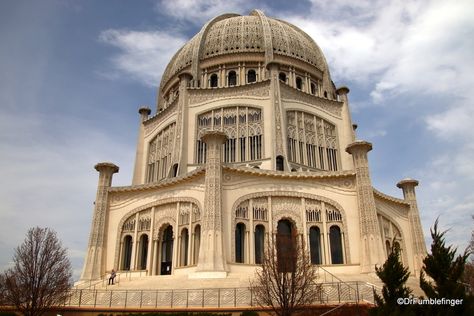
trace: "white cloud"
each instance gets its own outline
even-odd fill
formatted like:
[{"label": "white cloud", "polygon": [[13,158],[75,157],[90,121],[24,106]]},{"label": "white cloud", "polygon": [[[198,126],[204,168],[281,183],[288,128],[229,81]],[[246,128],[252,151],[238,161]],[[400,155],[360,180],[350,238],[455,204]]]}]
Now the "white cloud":
[{"label": "white cloud", "polygon": [[[0,222],[4,224],[0,232],[0,269],[8,267],[15,247],[21,243],[28,228],[36,226],[49,227],[57,231],[59,237],[67,248],[74,267],[81,266],[89,232],[98,174],[93,168],[96,162],[112,159],[121,167],[123,171],[114,177],[114,186],[118,183],[128,184],[131,176],[123,170],[131,170],[134,148],[127,144],[117,142],[113,137],[91,127],[84,128],[85,124],[72,117],[54,117],[65,125],[55,126],[50,117],[31,112],[19,114],[20,112],[0,111],[0,153],[0,173],[3,179],[0,183]],[[57,134],[50,134],[49,128],[53,128]],[[17,124],[20,115],[22,124]],[[78,277],[76,271],[74,277]]]},{"label": "white cloud", "polygon": [[184,20],[198,26],[200,26],[209,20],[219,15],[226,13],[239,13],[251,9],[253,5],[252,2],[241,0],[225,1],[227,0],[176,0],[172,1],[166,0],[162,0],[157,3],[157,10],[166,14],[179,20]]},{"label": "white cloud", "polygon": [[120,49],[119,53],[112,57],[112,61],[116,69],[149,86],[155,87],[158,86],[162,74],[171,58],[186,41],[182,35],[159,31],[141,31],[119,30],[109,29],[101,33],[99,38],[103,42],[114,46]]}]

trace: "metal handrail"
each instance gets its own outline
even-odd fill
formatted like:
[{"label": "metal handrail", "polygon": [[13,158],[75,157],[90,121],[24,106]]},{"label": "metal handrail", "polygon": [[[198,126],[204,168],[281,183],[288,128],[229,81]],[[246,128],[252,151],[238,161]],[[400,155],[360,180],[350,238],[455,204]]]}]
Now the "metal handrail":
[{"label": "metal handrail", "polygon": [[[158,290],[125,290],[71,289],[68,301],[64,303],[66,306],[113,307],[155,308],[161,307],[234,307],[255,306],[253,295],[251,288],[209,288],[207,289],[180,289]],[[374,304],[374,287],[362,282],[332,282],[330,283],[320,283],[316,285],[321,294],[315,304],[339,303],[353,303],[366,302]],[[350,289],[355,289],[357,290],[347,292],[348,288],[341,290],[341,284],[347,284]]]}]

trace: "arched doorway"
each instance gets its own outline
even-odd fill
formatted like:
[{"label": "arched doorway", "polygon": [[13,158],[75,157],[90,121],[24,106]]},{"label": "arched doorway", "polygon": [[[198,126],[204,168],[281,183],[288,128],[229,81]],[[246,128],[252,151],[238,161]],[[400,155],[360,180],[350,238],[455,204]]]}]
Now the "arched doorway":
[{"label": "arched doorway", "polygon": [[162,275],[166,275],[171,274],[172,270],[172,265],[173,243],[173,229],[171,225],[168,225],[164,231],[163,231],[161,247],[161,267],[160,274]]},{"label": "arched doorway", "polygon": [[148,253],[148,249],[149,239],[147,234],[143,234],[140,238],[140,242],[139,257],[139,263],[138,265],[140,270],[146,270],[147,261]]},{"label": "arched doorway", "polygon": [[128,235],[124,238],[123,244],[123,248],[122,253],[123,253],[122,262],[122,270],[130,270],[131,266],[131,262],[132,246],[133,242],[132,241],[132,236]]},{"label": "arched doorway", "polygon": [[281,272],[293,272],[295,267],[296,257],[296,249],[295,245],[296,239],[296,231],[290,221],[286,219],[278,221],[277,229],[277,233],[276,246],[277,250],[278,270]]}]

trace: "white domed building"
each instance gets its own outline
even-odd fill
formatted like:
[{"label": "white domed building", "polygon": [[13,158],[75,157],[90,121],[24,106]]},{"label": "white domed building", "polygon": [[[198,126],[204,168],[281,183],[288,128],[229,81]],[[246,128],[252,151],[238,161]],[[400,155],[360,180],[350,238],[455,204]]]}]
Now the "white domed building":
[{"label": "white domed building", "polygon": [[120,168],[110,163],[100,163],[95,166],[100,175],[88,249],[81,280],[101,279],[109,270],[140,272],[141,280],[161,275],[181,280],[201,278],[226,279],[233,275],[252,276],[262,260],[265,241],[273,234],[297,234],[303,238],[313,263],[338,276],[358,279],[373,272],[375,265],[383,263],[394,242],[401,250],[403,263],[417,276],[426,250],[415,195],[416,180],[404,179],[396,185],[403,190],[403,199],[388,196],[374,189],[371,182],[367,153],[373,148],[371,143],[355,139],[355,126],[351,120],[347,87],[336,87],[332,81],[327,63],[321,49],[305,32],[287,22],[267,17],[257,9],[246,16],[231,14],[221,15],[206,23],[198,33],[176,53],[166,68],[159,88],[155,114],[147,107],[140,108],[140,125],[132,185],[124,187],[111,187],[112,177]]}]

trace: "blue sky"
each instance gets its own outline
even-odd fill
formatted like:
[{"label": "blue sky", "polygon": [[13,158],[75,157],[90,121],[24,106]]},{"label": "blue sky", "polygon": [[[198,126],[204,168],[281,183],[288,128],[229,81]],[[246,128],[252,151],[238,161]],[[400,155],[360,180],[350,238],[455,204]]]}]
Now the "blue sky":
[{"label": "blue sky", "polygon": [[370,155],[372,181],[376,189],[401,198],[401,191],[394,185],[403,178],[410,177],[420,180],[417,194],[426,241],[429,245],[429,228],[439,215],[441,227],[448,230],[447,240],[462,249],[466,246],[474,226],[471,217],[474,212],[474,98],[471,91],[474,86],[474,18],[474,1],[393,1],[389,0],[255,1],[184,0],[164,1],[69,1],[65,0],[25,1],[0,1],[0,270],[10,265],[14,247],[22,241],[28,228],[36,225],[54,228],[71,254],[76,279],[80,272],[88,239],[97,180],[94,163],[110,160],[120,166],[120,173],[115,175],[113,185],[130,185],[138,127],[138,108],[144,104],[155,110],[156,91],[162,71],[175,51],[197,32],[208,19],[223,13],[247,14],[254,8],[262,9],[268,16],[286,20],[300,27],[315,39],[325,54],[336,86],[346,85],[351,89],[350,98],[354,121],[359,124],[358,138],[373,142],[374,148]]}]

